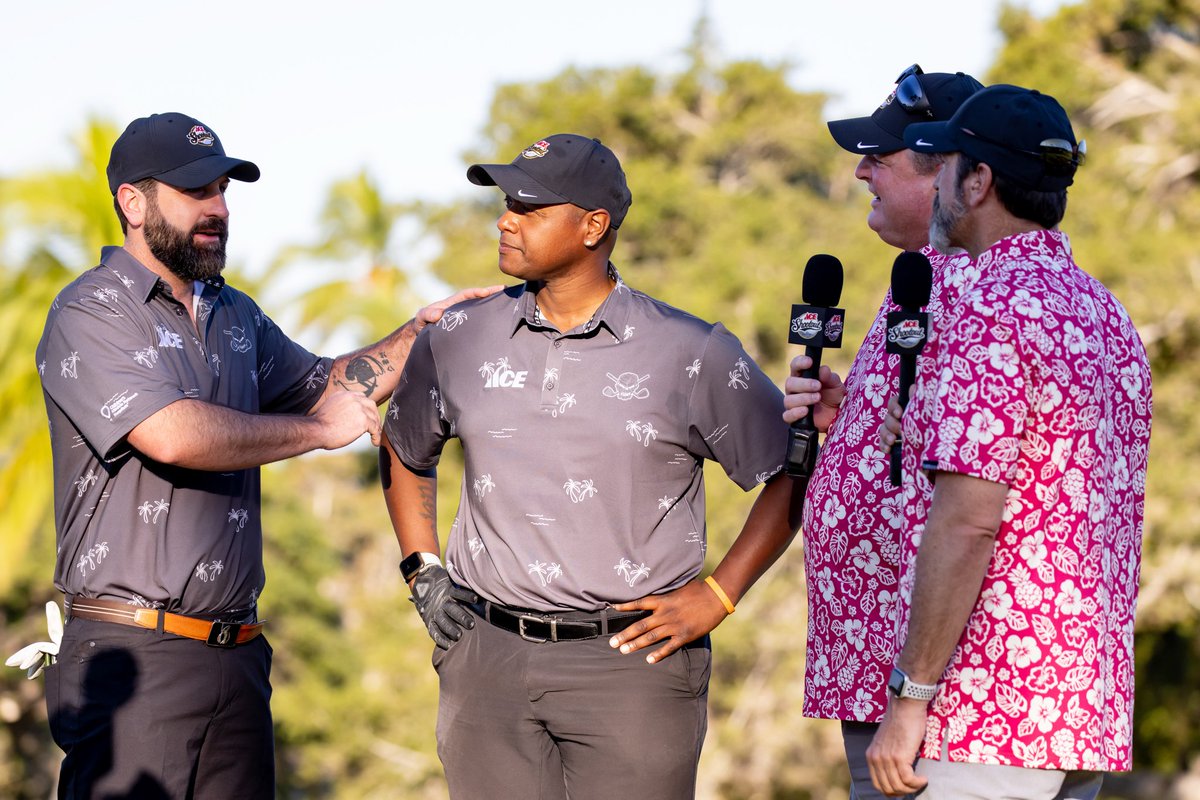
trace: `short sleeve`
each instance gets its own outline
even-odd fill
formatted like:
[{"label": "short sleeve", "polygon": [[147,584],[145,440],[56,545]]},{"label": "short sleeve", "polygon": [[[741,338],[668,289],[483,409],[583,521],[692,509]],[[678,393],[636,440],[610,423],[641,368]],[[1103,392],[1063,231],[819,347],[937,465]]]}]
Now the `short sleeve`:
[{"label": "short sleeve", "polygon": [[157,335],[146,324],[120,312],[120,305],[85,296],[64,305],[50,316],[44,336],[42,384],[47,394],[71,420],[97,453],[106,459],[113,456],[116,447],[134,427],[164,407],[186,397],[176,374],[162,367],[157,358]]},{"label": "short sleeve", "polygon": [[306,414],[323,395],[329,380],[333,359],[318,357],[293,341],[267,316],[257,309],[259,321],[259,364],[271,364],[269,372],[260,378],[259,397],[261,411],[265,413]]},{"label": "short sleeve", "polygon": [[738,339],[718,322],[710,333],[689,400],[689,448],[693,454],[720,463],[732,480],[746,491],[760,484],[782,469],[787,447],[788,427],[781,417],[784,409],[782,393],[747,354]]},{"label": "short sleeve", "polygon": [[425,469],[437,465],[444,444],[453,434],[452,427],[445,417],[445,405],[432,345],[432,337],[436,332],[435,326],[428,326],[416,337],[386,412],[384,431],[400,459],[408,466],[415,469]]},{"label": "short sleeve", "polygon": [[964,300],[961,312],[948,321],[933,365],[932,383],[923,390],[932,413],[922,421],[920,463],[923,470],[953,472],[1008,485],[1015,477],[1022,439],[1030,410],[1026,395],[1036,369],[1022,343],[1017,320],[1007,309],[1004,300],[985,290],[980,294]]}]

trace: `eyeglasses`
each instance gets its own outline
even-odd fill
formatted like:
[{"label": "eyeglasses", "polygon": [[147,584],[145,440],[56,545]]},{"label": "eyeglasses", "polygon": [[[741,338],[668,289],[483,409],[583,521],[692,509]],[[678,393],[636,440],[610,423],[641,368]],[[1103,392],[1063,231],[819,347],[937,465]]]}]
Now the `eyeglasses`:
[{"label": "eyeglasses", "polygon": [[1042,160],[1048,173],[1054,175],[1070,175],[1086,161],[1086,140],[1080,140],[1077,144],[1073,144],[1068,140],[1060,138],[1049,138],[1041,141],[1036,151],[1017,148],[1005,143],[993,140],[966,128],[961,128],[962,133],[1008,150],[1038,157]]},{"label": "eyeglasses", "polygon": [[934,113],[919,81],[918,76],[924,74],[922,68],[917,64],[913,64],[902,72],[896,80],[897,87],[894,93],[894,98],[906,111],[932,118]]}]

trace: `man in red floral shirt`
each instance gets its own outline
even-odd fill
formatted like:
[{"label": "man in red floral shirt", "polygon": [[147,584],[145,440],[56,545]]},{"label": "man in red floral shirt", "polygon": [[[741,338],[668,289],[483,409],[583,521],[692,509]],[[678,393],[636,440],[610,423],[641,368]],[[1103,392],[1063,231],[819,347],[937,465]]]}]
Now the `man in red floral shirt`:
[{"label": "man in red floral shirt", "polygon": [[[931,229],[933,246],[966,248],[979,275],[933,330],[902,425],[905,463],[905,533],[900,571],[901,610],[898,641],[904,643],[888,686],[894,695],[867,755],[873,780],[889,796],[924,789],[922,798],[1094,798],[1105,772],[1131,769],[1134,616],[1139,572],[1151,410],[1149,366],[1144,348],[1124,308],[1101,284],[1074,264],[1067,236],[1056,229],[1066,208],[1066,191],[1085,152],[1060,104],[1046,94],[999,84],[973,95],[949,121],[909,126],[904,141],[916,151],[948,154],[938,177]],[[896,438],[893,425],[880,434],[884,446]]]},{"label": "man in red floral shirt", "polygon": [[[851,780],[851,800],[869,800],[881,797],[872,785],[865,753],[887,705],[886,682],[894,660],[902,511],[900,491],[888,482],[888,457],[877,449],[874,438],[886,412],[887,399],[899,390],[899,356],[885,352],[887,314],[899,309],[888,291],[848,373],[837,424],[827,424],[837,400],[836,386],[827,388],[822,405],[815,406],[817,427],[827,433],[806,497],[803,526],[805,567],[810,600],[803,715],[840,721]],[[983,86],[964,73],[925,73],[915,64],[901,73],[892,92],[870,116],[830,121],[827,126],[838,145],[860,157],[854,173],[872,195],[867,224],[885,242],[902,250],[923,251],[933,267],[933,290],[927,310],[935,320],[971,277],[967,255],[938,253],[927,245],[935,179],[941,156],[914,153],[904,145],[903,132],[912,123],[949,119],[964,101]],[[814,402],[799,374],[812,363],[801,355],[793,363],[785,402],[793,410]],[[792,422],[801,412],[789,410],[784,418]],[[827,374],[826,384],[837,383]]]}]

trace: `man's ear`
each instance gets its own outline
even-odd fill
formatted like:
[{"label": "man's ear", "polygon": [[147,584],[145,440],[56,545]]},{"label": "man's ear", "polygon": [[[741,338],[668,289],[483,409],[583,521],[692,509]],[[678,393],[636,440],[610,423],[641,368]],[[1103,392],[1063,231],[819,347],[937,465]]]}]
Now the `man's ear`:
[{"label": "man's ear", "polygon": [[603,208],[585,212],[584,219],[584,245],[590,248],[594,248],[605,241],[611,228],[611,219],[608,211]]},{"label": "man's ear", "polygon": [[125,183],[117,187],[116,200],[130,227],[139,228],[143,225],[147,211],[149,201],[145,194],[131,184]]},{"label": "man's ear", "polygon": [[988,164],[980,162],[963,180],[962,189],[964,201],[968,207],[975,207],[981,205],[994,188],[995,176],[991,168]]}]

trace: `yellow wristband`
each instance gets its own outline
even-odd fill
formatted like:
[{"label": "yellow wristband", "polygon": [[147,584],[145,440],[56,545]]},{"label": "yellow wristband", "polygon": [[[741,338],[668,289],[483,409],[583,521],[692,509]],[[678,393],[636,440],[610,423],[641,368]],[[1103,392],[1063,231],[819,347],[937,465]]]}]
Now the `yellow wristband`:
[{"label": "yellow wristband", "polygon": [[725,608],[728,614],[734,613],[735,607],[725,592],[713,576],[709,575],[704,579],[704,583],[709,586],[719,599]]}]

